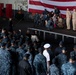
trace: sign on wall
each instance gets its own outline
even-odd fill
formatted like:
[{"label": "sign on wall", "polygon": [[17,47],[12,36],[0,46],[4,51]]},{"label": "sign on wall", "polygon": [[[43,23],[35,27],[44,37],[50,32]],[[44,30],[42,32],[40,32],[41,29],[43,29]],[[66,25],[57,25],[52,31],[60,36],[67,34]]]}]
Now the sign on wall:
[{"label": "sign on wall", "polygon": [[27,11],[28,5],[28,1],[26,0],[22,1],[15,1],[15,3],[14,8],[18,10],[23,9],[21,10]]}]

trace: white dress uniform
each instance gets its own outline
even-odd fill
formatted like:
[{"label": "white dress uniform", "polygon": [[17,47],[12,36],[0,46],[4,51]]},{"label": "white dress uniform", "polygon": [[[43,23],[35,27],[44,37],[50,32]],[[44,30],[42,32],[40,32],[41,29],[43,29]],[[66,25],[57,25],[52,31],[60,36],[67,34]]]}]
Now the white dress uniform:
[{"label": "white dress uniform", "polygon": [[50,46],[51,45],[47,43],[47,44],[44,45],[45,50],[43,51],[43,55],[46,57],[47,63],[47,71],[49,71],[50,65],[49,66],[48,62],[50,62],[50,56],[47,50]]}]

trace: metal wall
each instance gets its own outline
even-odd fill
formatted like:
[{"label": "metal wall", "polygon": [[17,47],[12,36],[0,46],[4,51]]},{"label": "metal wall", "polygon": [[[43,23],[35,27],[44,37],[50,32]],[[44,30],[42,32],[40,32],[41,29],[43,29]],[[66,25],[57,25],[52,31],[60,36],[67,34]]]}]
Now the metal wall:
[{"label": "metal wall", "polygon": [[20,7],[25,11],[27,11],[28,4],[28,0],[0,0],[0,3],[4,3],[5,8],[6,6],[6,4],[12,4],[13,7],[12,8],[16,10],[19,10],[20,8]]}]

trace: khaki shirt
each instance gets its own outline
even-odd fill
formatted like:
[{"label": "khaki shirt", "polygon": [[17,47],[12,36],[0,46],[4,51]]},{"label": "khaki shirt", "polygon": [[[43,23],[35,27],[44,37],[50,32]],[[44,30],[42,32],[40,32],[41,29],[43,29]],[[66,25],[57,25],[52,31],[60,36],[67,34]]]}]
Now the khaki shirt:
[{"label": "khaki shirt", "polygon": [[72,17],[72,19],[76,19],[76,12],[73,12]]},{"label": "khaki shirt", "polygon": [[71,12],[70,11],[66,11],[66,18],[71,18]]}]

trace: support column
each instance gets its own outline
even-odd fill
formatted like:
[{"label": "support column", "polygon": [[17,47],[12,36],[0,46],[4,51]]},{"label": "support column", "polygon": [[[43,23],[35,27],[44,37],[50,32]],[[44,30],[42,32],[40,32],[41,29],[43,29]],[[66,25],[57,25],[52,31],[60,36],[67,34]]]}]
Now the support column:
[{"label": "support column", "polygon": [[43,37],[45,41],[45,31],[44,33],[44,37]]},{"label": "support column", "polygon": [[74,43],[76,43],[76,38],[74,38]]},{"label": "support column", "polygon": [[55,39],[57,39],[57,34],[55,34]]},{"label": "support column", "polygon": [[64,36],[62,36],[62,40],[64,43]]}]

